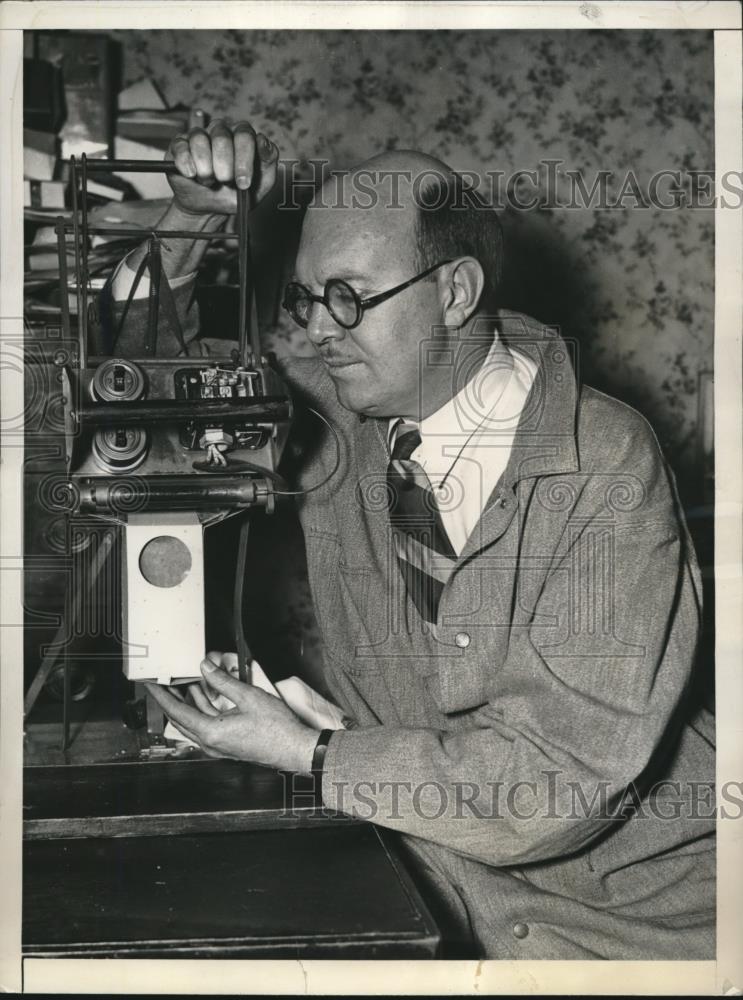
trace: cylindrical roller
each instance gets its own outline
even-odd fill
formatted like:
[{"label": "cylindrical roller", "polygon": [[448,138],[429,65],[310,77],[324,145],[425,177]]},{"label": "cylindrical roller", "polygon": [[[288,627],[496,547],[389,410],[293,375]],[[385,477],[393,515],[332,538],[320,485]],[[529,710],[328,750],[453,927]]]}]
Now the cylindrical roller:
[{"label": "cylindrical roller", "polygon": [[156,400],[112,403],[83,403],[74,415],[78,425],[126,427],[148,423],[182,423],[191,422],[202,424],[220,421],[247,424],[286,422],[291,419],[291,404],[286,397],[252,397],[252,398],[235,402],[209,401]]},{"label": "cylindrical roller", "polygon": [[174,476],[134,477],[117,480],[110,477],[91,477],[78,481],[79,500],[78,509],[80,513],[113,512],[122,514],[153,510],[199,510],[267,505],[270,495],[269,483],[262,478],[226,476],[225,477],[192,475],[184,477]]}]

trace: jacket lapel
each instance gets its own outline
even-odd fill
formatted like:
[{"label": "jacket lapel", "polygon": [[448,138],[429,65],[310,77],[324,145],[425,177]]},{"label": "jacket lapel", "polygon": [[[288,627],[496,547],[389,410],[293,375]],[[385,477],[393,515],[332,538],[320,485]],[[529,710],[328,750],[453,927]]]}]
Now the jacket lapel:
[{"label": "jacket lapel", "polygon": [[494,543],[505,533],[516,513],[519,495],[518,484],[523,480],[548,475],[577,471],[579,467],[575,437],[575,427],[578,390],[566,344],[556,332],[544,327],[528,328],[528,336],[519,329],[509,336],[507,326],[503,334],[512,348],[529,356],[537,365],[537,372],[523,408],[506,468],[486,504],[480,519],[460,556],[460,564]]}]

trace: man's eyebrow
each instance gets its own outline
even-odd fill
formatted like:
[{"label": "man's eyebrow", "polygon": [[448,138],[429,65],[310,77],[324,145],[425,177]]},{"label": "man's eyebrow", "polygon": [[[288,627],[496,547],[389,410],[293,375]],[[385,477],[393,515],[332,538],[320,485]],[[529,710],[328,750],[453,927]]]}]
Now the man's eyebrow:
[{"label": "man's eyebrow", "polygon": [[[372,280],[368,272],[361,272],[350,269],[343,268],[328,274],[325,281],[336,278],[346,281],[350,283],[358,282],[364,285],[370,283]],[[293,273],[289,280],[296,283],[307,284],[299,279],[295,272]]]},{"label": "man's eyebrow", "polygon": [[363,283],[368,283],[371,279],[367,272],[361,272],[350,270],[345,270],[337,273],[335,276],[348,281],[357,281]]}]

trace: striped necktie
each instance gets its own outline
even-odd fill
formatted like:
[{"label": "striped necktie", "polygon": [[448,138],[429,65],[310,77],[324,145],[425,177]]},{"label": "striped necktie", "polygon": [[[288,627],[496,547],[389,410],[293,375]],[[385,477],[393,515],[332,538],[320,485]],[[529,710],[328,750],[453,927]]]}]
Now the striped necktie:
[{"label": "striped necktie", "polygon": [[402,422],[398,425],[387,473],[390,521],[399,565],[409,595],[424,620],[435,624],[441,594],[454,566],[456,555],[445,530],[430,483],[422,467],[409,457],[422,442],[416,424]]}]

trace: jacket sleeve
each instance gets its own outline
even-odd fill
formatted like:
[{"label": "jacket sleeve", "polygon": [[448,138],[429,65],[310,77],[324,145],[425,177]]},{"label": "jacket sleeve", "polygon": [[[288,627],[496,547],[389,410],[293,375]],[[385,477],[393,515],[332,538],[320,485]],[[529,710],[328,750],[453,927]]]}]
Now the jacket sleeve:
[{"label": "jacket sleeve", "polygon": [[[115,276],[129,265],[123,261],[101,291],[98,300],[98,308],[100,319],[99,343],[94,345],[95,352],[104,355],[114,354],[129,357],[143,356],[147,331],[149,303],[148,296],[133,298],[125,312],[126,295],[131,285],[131,281],[120,282]],[[165,300],[170,293],[181,326],[183,338],[187,345],[197,337],[199,330],[199,312],[195,297],[195,274],[188,279],[177,283],[168,291],[165,286],[165,277],[161,278],[158,319],[157,355],[163,357],[177,356],[182,350],[172,314]]]},{"label": "jacket sleeve", "polygon": [[599,560],[597,540],[604,536],[599,489],[585,488],[575,529],[547,575],[534,610],[533,621],[548,621],[578,613],[587,602],[605,602],[606,614],[600,635],[584,629],[576,638],[557,627],[512,629],[508,655],[492,674],[492,698],[472,715],[472,728],[445,731],[384,726],[335,733],[330,741],[324,766],[323,797],[327,806],[445,846],[467,856],[498,866],[540,861],[580,850],[632,805],[675,740],[696,647],[700,616],[698,569],[683,524],[676,518],[665,470],[655,469],[654,491],[661,501],[649,504],[641,515],[622,519],[611,535],[610,559]]}]

